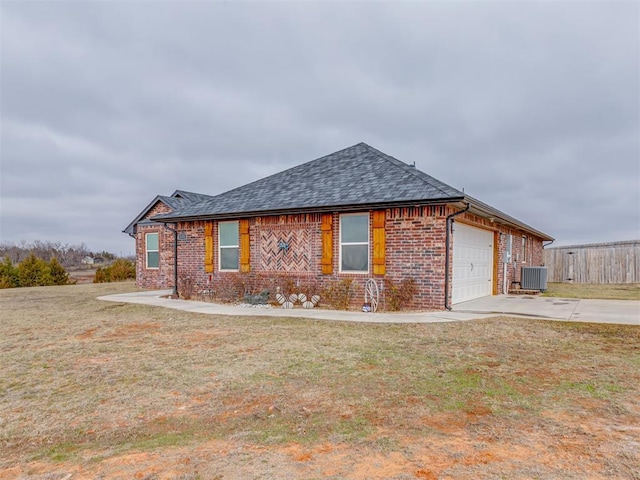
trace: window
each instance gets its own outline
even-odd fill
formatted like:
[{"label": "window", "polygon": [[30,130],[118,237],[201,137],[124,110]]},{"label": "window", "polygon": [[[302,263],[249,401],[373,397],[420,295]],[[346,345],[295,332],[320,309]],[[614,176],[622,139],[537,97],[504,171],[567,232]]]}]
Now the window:
[{"label": "window", "polygon": [[219,222],[219,264],[220,270],[224,270],[237,271],[239,268],[239,221],[233,221],[229,222]]},{"label": "window", "polygon": [[522,236],[522,263],[526,263],[527,261],[527,238],[526,236]]},{"label": "window", "polygon": [[155,269],[159,268],[159,242],[158,233],[148,233],[145,235],[146,261],[146,268],[151,269]]},{"label": "window", "polygon": [[340,216],[340,260],[341,272],[353,272],[368,273],[369,267],[369,214],[349,214]]}]

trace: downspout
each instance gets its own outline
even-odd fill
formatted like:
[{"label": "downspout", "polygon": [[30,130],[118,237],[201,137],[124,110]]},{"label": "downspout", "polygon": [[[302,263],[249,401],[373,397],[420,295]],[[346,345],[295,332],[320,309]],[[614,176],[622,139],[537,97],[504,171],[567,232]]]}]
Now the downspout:
[{"label": "downspout", "polygon": [[177,230],[170,227],[164,222],[164,228],[168,230],[173,232],[174,236],[174,283],[172,295],[178,297],[178,287],[177,289],[178,281],[178,247],[177,249],[178,241],[178,234]]},{"label": "downspout", "polygon": [[451,227],[453,222],[453,218],[464,213],[470,209],[470,204],[466,203],[466,208],[458,212],[449,215],[446,219],[446,229],[445,252],[445,310],[451,310],[451,306],[449,303],[449,288],[450,283],[449,279],[450,261],[450,243]]},{"label": "downspout", "polygon": [[[554,243],[555,239],[552,240],[546,244],[542,243],[544,244],[542,246],[543,250],[547,247]],[[545,266],[544,257],[544,252],[543,254],[543,259],[542,266]]]},{"label": "downspout", "polygon": [[[134,253],[136,257],[135,265],[134,266],[136,280],[136,284],[137,286],[138,270],[138,265],[139,263],[137,257],[137,232],[135,224],[133,228],[133,233],[128,233],[129,236],[134,239]],[[123,233],[125,232],[124,230]]]}]

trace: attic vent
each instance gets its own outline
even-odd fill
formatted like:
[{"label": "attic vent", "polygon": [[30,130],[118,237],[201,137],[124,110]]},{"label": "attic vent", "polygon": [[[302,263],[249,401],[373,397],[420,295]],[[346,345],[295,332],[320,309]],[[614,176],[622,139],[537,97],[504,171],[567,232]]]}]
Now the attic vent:
[{"label": "attic vent", "polygon": [[547,289],[547,267],[522,267],[521,276],[521,288],[524,290],[539,290],[543,292]]}]

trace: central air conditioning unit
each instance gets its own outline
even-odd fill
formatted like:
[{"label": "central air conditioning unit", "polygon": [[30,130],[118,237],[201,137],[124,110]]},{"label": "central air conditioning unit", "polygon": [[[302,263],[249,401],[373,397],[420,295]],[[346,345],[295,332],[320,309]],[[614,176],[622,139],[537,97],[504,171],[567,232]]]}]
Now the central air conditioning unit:
[{"label": "central air conditioning unit", "polygon": [[524,290],[538,290],[542,292],[547,290],[547,267],[522,267],[521,274],[521,288]]}]

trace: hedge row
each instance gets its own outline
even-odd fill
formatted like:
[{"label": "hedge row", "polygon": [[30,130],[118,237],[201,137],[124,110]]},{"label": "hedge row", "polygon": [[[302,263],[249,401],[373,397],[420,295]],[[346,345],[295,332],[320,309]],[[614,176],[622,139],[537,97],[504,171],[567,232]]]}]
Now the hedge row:
[{"label": "hedge row", "polygon": [[9,257],[6,256],[0,266],[0,288],[7,288],[60,285],[67,285],[75,282],[69,280],[68,274],[64,268],[56,258],[46,261],[32,254],[16,266],[13,265]]},{"label": "hedge row", "polygon": [[113,264],[108,267],[99,268],[97,269],[93,283],[103,283],[128,280],[136,278],[135,264],[129,260],[123,259],[118,259]]}]

